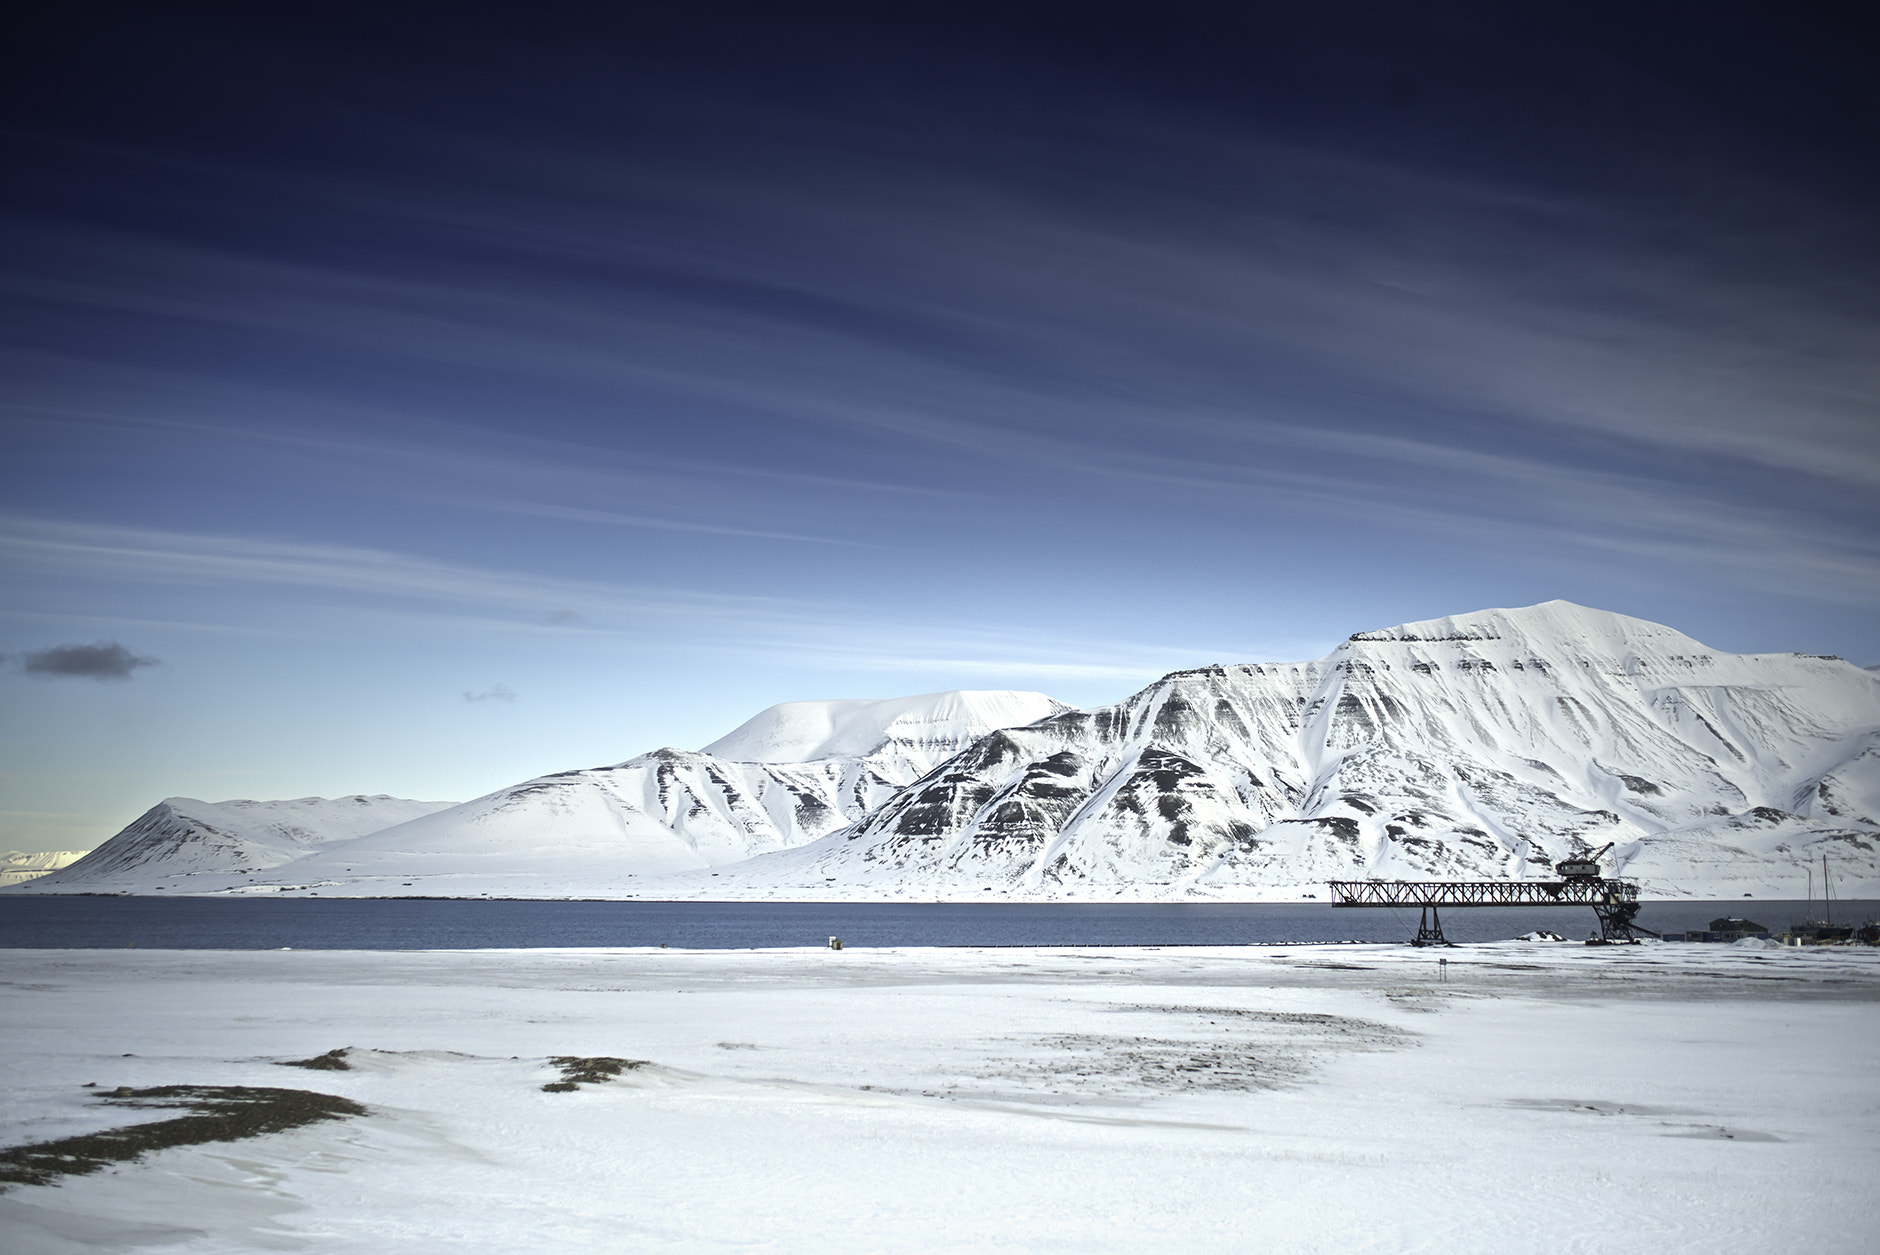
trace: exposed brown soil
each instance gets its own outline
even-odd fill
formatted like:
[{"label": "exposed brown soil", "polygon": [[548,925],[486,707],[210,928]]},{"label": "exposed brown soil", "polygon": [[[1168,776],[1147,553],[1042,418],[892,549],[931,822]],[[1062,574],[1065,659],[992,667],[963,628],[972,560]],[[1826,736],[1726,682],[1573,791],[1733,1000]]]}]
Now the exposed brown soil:
[{"label": "exposed brown soil", "polygon": [[583,1083],[592,1084],[604,1082],[619,1076],[622,1072],[646,1066],[647,1061],[600,1056],[594,1057],[558,1056],[549,1060],[562,1071],[562,1080],[542,1085],[545,1092],[568,1092],[576,1089]]},{"label": "exposed brown soil", "polygon": [[0,1186],[50,1183],[62,1176],[90,1174],[116,1163],[132,1161],[146,1153],[164,1148],[249,1139],[322,1121],[366,1114],[363,1106],[346,1098],[298,1090],[265,1087],[180,1085],[140,1089],[121,1087],[109,1094],[96,1096],[99,1101],[119,1107],[180,1109],[192,1113],[174,1118],[0,1150]]}]

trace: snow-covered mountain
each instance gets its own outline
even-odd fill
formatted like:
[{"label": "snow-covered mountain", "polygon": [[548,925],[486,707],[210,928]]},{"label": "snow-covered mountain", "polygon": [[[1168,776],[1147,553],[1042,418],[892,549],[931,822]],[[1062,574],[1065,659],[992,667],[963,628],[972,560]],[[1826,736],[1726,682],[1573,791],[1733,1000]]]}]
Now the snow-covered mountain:
[{"label": "snow-covered mountain", "polygon": [[769,708],[700,752],[663,748],[617,765],[547,775],[327,850],[281,870],[298,883],[352,886],[342,891],[501,892],[606,895],[622,891],[633,877],[724,866],[763,853],[802,845],[859,820],[937,764],[995,730],[1073,709],[1040,693],[962,690],[881,701],[792,702]]},{"label": "snow-covered mountain", "polygon": [[199,877],[208,876],[221,884],[229,876],[245,876],[296,860],[331,842],[345,841],[446,808],[452,803],[407,800],[381,795],[328,799],[315,797],[275,801],[236,800],[214,803],[176,796],[159,803],[102,845],[71,864],[27,882],[31,891],[136,891],[162,885],[188,891]]},{"label": "snow-covered mountain", "polygon": [[0,853],[0,886],[12,885],[35,879],[74,862],[90,851],[56,851],[34,852],[6,851]]},{"label": "snow-covered mountain", "polygon": [[1213,667],[1174,673],[1116,706],[1070,713],[984,737],[846,831],[798,851],[748,863],[720,893],[880,892],[1054,896],[1292,893],[1342,877],[1460,878],[1546,875],[1555,861],[1614,841],[1616,865],[1661,892],[1723,893],[1800,885],[1803,863],[1828,850],[1847,889],[1880,875],[1880,677],[1835,658],[1721,653],[1661,625],[1560,602],[1515,610],[1493,610],[1356,634],[1318,662]]},{"label": "snow-covered mountain", "polygon": [[[783,703],[698,752],[661,749],[615,766],[547,775],[457,806],[376,799],[206,805],[172,798],[81,862],[26,887],[51,891],[163,885],[188,891],[671,898],[1292,897],[1321,892],[1327,878],[1545,876],[1559,859],[1614,842],[1613,866],[1660,894],[1800,893],[1804,866],[1829,853],[1843,895],[1880,893],[1880,676],[1833,657],[1723,654],[1659,624],[1557,602],[1359,632],[1318,662],[1221,666],[1174,673],[1116,705],[1082,712],[1037,693],[961,692],[882,701]],[[260,809],[384,802],[417,810],[307,839],[260,823]]]},{"label": "snow-covered mountain", "polygon": [[832,759],[868,759],[873,767],[899,775],[911,767],[916,777],[993,730],[1023,725],[1073,708],[1037,692],[969,690],[879,700],[799,701],[774,705],[698,752],[721,759],[745,763],[796,763]]}]

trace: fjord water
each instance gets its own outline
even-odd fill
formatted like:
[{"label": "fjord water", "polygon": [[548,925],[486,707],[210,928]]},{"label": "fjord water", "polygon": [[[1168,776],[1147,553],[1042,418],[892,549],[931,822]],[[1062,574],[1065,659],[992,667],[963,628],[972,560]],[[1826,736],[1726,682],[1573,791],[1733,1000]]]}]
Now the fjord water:
[{"label": "fjord water", "polygon": [[[665,946],[710,949],[766,948],[819,945],[836,935],[848,946],[1162,946],[1404,941],[1416,931],[1416,910],[1335,908],[1321,903],[1175,903],[1171,904],[696,902],[400,899],[254,899],[0,895],[0,948],[335,949],[386,950]],[[1444,933],[1456,943],[1503,940],[1541,929],[1582,940],[1595,925],[1590,908],[1565,907],[1445,909]],[[1810,913],[1802,901],[1745,900],[1649,902],[1639,922],[1658,931],[1701,929],[1719,915],[1744,915],[1776,931]],[[1880,902],[1835,902],[1837,922],[1873,919]]]}]

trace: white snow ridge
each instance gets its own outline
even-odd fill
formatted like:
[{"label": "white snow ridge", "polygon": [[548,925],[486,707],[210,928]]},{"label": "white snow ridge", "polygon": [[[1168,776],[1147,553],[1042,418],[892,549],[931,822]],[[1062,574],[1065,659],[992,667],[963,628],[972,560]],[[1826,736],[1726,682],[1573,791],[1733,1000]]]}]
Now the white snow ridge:
[{"label": "white snow ridge", "polygon": [[[164,871],[196,858],[188,890],[575,897],[1291,898],[1352,875],[1424,878],[1546,876],[1556,860],[1614,841],[1618,866],[1652,892],[1713,896],[1800,889],[1805,866],[1830,852],[1839,888],[1852,897],[1880,887],[1880,676],[1833,657],[1723,654],[1661,625],[1557,601],[1359,632],[1318,662],[1221,666],[1173,673],[1117,705],[1082,712],[1037,693],[957,692],[891,700],[788,703],[769,709],[700,752],[661,749],[615,766],[547,776],[315,851],[264,876],[225,877],[208,835],[174,841]],[[79,864],[14,891],[71,891],[131,872],[101,859],[136,826]]]}]

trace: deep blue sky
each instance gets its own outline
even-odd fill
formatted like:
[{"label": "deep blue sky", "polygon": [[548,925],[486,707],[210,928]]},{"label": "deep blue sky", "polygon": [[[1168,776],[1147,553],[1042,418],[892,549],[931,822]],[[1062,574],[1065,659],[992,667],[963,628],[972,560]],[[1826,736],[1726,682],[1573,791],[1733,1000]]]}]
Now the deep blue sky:
[{"label": "deep blue sky", "polygon": [[[1880,663],[1880,176],[1876,55],[1849,6],[1394,4],[669,4],[665,5],[45,5],[4,72],[4,303],[0,848],[83,848],[165,795],[281,797],[361,791],[460,799],[537,773],[707,742],[770,702],[977,687],[1039,688],[1081,705],[1112,701],[1176,666],[1317,656],[1353,630],[1558,597],[1666,622],[1725,650],[1829,652]],[[122,680],[62,674],[53,647],[119,643]]]}]

